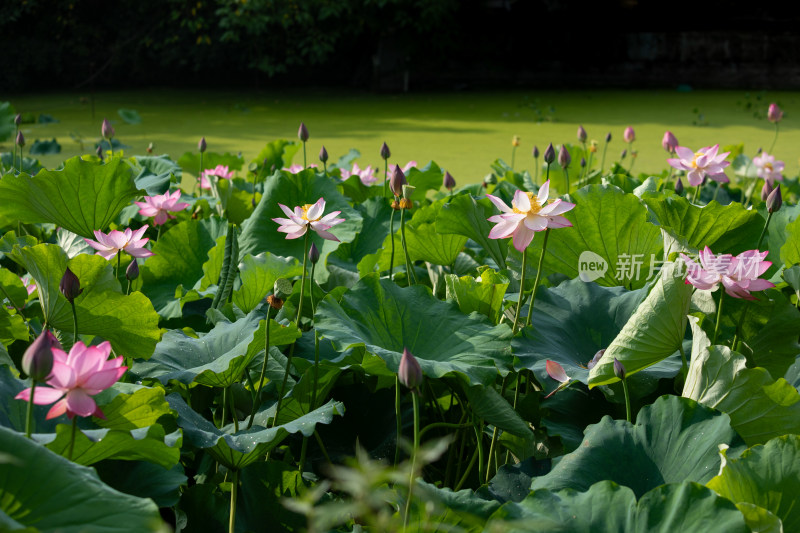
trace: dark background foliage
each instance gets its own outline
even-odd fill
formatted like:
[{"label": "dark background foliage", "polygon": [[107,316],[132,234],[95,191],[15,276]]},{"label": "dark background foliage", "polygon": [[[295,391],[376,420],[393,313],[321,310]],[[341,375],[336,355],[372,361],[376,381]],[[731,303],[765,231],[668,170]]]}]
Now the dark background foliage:
[{"label": "dark background foliage", "polygon": [[519,87],[675,87],[682,84],[712,88],[741,87],[800,88],[800,40],[796,32],[800,18],[796,7],[778,9],[772,2],[713,0],[709,2],[622,0],[583,2],[561,0],[148,0],[112,2],[96,0],[23,0],[0,4],[1,89],[6,91],[153,86],[265,86],[331,85],[389,91],[424,88]]}]

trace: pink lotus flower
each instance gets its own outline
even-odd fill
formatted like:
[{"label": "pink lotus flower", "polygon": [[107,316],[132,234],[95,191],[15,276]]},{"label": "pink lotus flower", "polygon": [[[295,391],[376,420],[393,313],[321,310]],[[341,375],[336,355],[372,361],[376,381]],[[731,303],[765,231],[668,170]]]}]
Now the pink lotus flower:
[{"label": "pink lotus flower", "polygon": [[314,204],[306,204],[302,206],[295,207],[293,211],[283,204],[278,204],[288,218],[273,218],[272,220],[281,225],[278,229],[279,232],[287,233],[286,239],[295,239],[305,235],[309,227],[318,234],[322,238],[338,242],[340,240],[326,230],[346,220],[342,218],[334,218],[342,211],[336,211],[322,217],[325,207],[325,201],[322,197]]},{"label": "pink lotus flower", "polygon": [[688,148],[679,146],[674,149],[680,158],[668,159],[667,161],[672,167],[681,170],[687,171],[687,178],[691,186],[696,186],[700,185],[706,175],[710,178],[721,183],[727,183],[729,180],[722,170],[731,164],[725,160],[729,152],[718,154],[719,144],[712,147],[705,147],[696,152],[694,152]]},{"label": "pink lotus flower", "polygon": [[783,112],[776,103],[772,102],[769,106],[767,115],[768,121],[773,123],[777,123],[781,121],[783,117]]},{"label": "pink lotus flower", "polygon": [[630,144],[630,143],[634,142],[635,138],[635,134],[634,130],[631,126],[627,126],[629,127],[626,127],[623,134],[623,138],[625,142]]},{"label": "pink lotus flower", "polygon": [[164,224],[167,220],[177,218],[168,212],[178,212],[189,206],[190,204],[178,201],[181,193],[178,189],[171,194],[167,193],[151,197],[147,196],[144,197],[144,202],[134,202],[140,207],[139,214],[148,217],[154,217],[154,225],[159,225]]},{"label": "pink lotus flower", "polygon": [[665,150],[671,154],[675,154],[675,150],[679,144],[677,139],[672,132],[668,130],[664,134],[662,141],[662,146]]},{"label": "pink lotus flower", "polygon": [[201,189],[210,189],[211,185],[208,176],[214,176],[218,179],[232,179],[234,172],[229,170],[229,166],[218,165],[213,169],[207,169],[202,172],[201,175],[200,185]]},{"label": "pink lotus flower", "polygon": [[731,297],[755,300],[749,291],[761,291],[775,286],[772,282],[759,278],[771,265],[771,261],[764,261],[768,253],[751,250],[742,253],[735,257],[730,254],[722,254],[715,256],[707,246],[699,254],[700,266],[684,254],[680,255],[687,267],[687,277],[685,283],[690,284],[699,289],[713,291],[721,284]]},{"label": "pink lotus flower", "polygon": [[[293,174],[296,174],[306,169],[300,164],[294,164],[288,167],[284,167],[282,170],[286,171]],[[317,168],[319,167],[315,164],[310,164],[312,165],[308,165],[308,168]]]},{"label": "pink lotus flower", "polygon": [[113,230],[107,235],[97,230],[93,231],[97,241],[89,239],[84,239],[89,245],[98,251],[97,254],[108,260],[112,259],[119,251],[124,251],[133,257],[144,258],[155,254],[144,247],[150,238],[142,238],[149,225],[145,225],[135,231],[127,228],[123,231]]},{"label": "pink lotus flower", "polygon": [[[81,341],[77,341],[68,354],[58,347],[53,347],[53,368],[46,382],[49,387],[39,387],[35,389],[33,402],[38,405],[44,405],[56,402],[48,412],[47,419],[51,419],[66,413],[68,417],[93,415],[102,418],[106,418],[92,397],[113,385],[126,371],[127,367],[122,365],[123,357],[108,359],[111,349],[110,343],[106,341],[97,346],[87,346]],[[31,389],[29,388],[20,392],[15,398],[30,401]]]},{"label": "pink lotus flower", "polygon": [[764,179],[773,188],[775,180],[782,181],[783,179],[782,171],[784,170],[785,166],[784,161],[776,161],[775,157],[763,151],[759,156],[754,157],[753,163],[757,168],[757,173],[758,177]]},{"label": "pink lotus flower", "polygon": [[560,364],[554,361],[550,360],[546,360],[546,364],[545,368],[548,376],[557,381],[561,383],[565,383],[569,381],[569,378],[563,368]]},{"label": "pink lotus flower", "polygon": [[32,278],[28,277],[20,277],[21,280],[29,296],[36,291],[37,287],[36,283]]},{"label": "pink lotus flower", "polygon": [[514,246],[520,253],[528,247],[536,232],[551,228],[571,227],[572,225],[562,214],[574,208],[575,204],[558,199],[546,205],[549,194],[549,180],[541,186],[537,196],[530,192],[516,191],[510,208],[499,198],[492,195],[486,196],[504,213],[490,217],[488,221],[497,223],[489,233],[489,238],[497,239],[511,237]]},{"label": "pink lotus flower", "polygon": [[361,170],[357,163],[354,163],[351,171],[343,169],[341,171],[341,177],[344,181],[353,175],[358,175],[363,185],[370,186],[377,181],[377,177],[375,174],[376,169],[368,165],[364,170]]}]

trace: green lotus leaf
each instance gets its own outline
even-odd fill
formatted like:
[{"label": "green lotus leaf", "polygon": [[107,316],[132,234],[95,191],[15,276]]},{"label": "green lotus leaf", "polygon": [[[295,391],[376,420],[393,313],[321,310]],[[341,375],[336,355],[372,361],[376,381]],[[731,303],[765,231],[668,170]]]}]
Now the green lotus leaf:
[{"label": "green lotus leaf", "polygon": [[19,309],[23,308],[28,298],[28,292],[19,276],[4,268],[0,268],[0,301],[5,298],[11,306]]},{"label": "green lotus leaf", "polygon": [[602,481],[592,485],[587,492],[578,492],[569,489],[558,491],[536,490],[520,503],[507,503],[492,516],[496,519],[503,519],[505,526],[511,526],[506,531],[568,532],[579,531],[623,531],[633,533],[651,533],[655,532],[672,533],[678,531],[720,531],[745,533],[749,531],[743,516],[731,502],[718,496],[712,491],[696,483],[688,482],[666,484],[655,488],[642,496],[637,503],[635,495],[628,487],[620,486],[611,481]]},{"label": "green lotus leaf", "polygon": [[399,216],[397,212],[392,210],[384,198],[371,198],[362,203],[355,206],[361,215],[363,222],[361,230],[352,241],[343,243],[327,258],[327,265],[329,270],[344,269],[350,272],[358,272],[358,264],[364,257],[381,250],[389,231],[391,214],[394,213],[394,230],[399,232]]},{"label": "green lotus leaf", "polygon": [[775,437],[789,433],[800,434],[800,393],[782,377],[775,381],[764,368],[747,368],[745,356],[732,351],[726,346],[712,346],[704,331],[697,325],[698,319],[691,317],[690,322],[694,338],[689,371],[683,391],[683,396],[726,413],[730,416],[732,426],[748,445],[762,444]]},{"label": "green lotus leaf", "polygon": [[158,465],[142,461],[128,461],[106,460],[93,466],[102,480],[111,487],[124,493],[139,497],[152,499],[160,507],[174,507],[180,499],[181,495],[180,488],[188,482],[182,466],[178,464],[168,469]]},{"label": "green lotus leaf", "polygon": [[[564,456],[549,474],[535,479],[532,485],[533,490],[544,488],[554,491],[566,488],[585,491],[598,481],[609,480],[631,488],[639,497],[661,484],[688,481],[706,483],[719,471],[720,463],[718,443],[729,444],[735,453],[745,448],[741,439],[731,427],[728,415],[712,410],[689,399],[672,396],[662,396],[652,404],[644,407],[639,411],[635,426],[623,420],[614,420],[607,416],[598,423],[587,428],[583,442],[576,450]],[[624,460],[625,468],[620,468],[620,462]]]},{"label": "green lotus leaf", "polygon": [[[259,172],[266,172],[271,173],[275,171],[291,165],[293,157],[301,148],[301,144],[295,141],[291,141],[279,139],[268,143],[263,148],[249,164],[255,164],[259,167]],[[262,167],[266,166],[265,171]]]},{"label": "green lotus leaf", "polygon": [[[273,254],[286,257],[293,257],[303,260],[305,238],[293,239],[286,239],[286,234],[277,232],[279,225],[271,219],[275,218],[287,218],[278,204],[284,204],[290,209],[307,204],[313,204],[323,197],[326,202],[325,215],[338,210],[345,221],[332,227],[329,231],[342,241],[347,242],[352,240],[361,229],[362,223],[361,216],[338,191],[335,184],[331,179],[317,174],[311,169],[294,174],[279,172],[267,179],[263,196],[253,213],[243,224],[239,242],[241,255],[249,254],[254,255],[267,251]],[[315,243],[320,252],[320,260],[324,262],[328,254],[337,247],[339,243],[321,238],[312,230],[309,236],[311,242]],[[315,270],[318,281],[324,281],[328,274],[327,270],[320,268]]]},{"label": "green lotus leaf", "polygon": [[10,345],[16,340],[28,341],[29,337],[29,333],[24,317],[14,311],[10,311],[4,307],[0,307],[0,344]]},{"label": "green lotus leaf", "polygon": [[426,513],[433,524],[442,524],[441,528],[432,529],[441,531],[448,530],[447,526],[455,526],[459,529],[454,528],[449,530],[464,531],[483,531],[483,526],[487,520],[500,505],[497,501],[484,499],[475,492],[469,489],[454,491],[449,488],[441,488],[418,479],[414,487],[414,496],[424,502],[426,506],[432,506],[433,510]]},{"label": "green lotus leaf", "polygon": [[713,201],[704,206],[696,206],[686,199],[673,194],[667,195],[659,193],[645,193],[642,198],[662,229],[693,249],[701,250],[707,245],[716,253],[727,253],[735,255],[752,248],[757,241],[765,222],[762,216],[755,210],[747,210],[737,201],[725,206]]},{"label": "green lotus leaf", "polygon": [[511,404],[492,387],[478,386],[464,388],[470,407],[476,415],[497,428],[528,440],[532,440],[533,436],[532,430],[514,409]]},{"label": "green lotus leaf", "polygon": [[153,306],[164,319],[177,318],[182,316],[180,295],[176,296],[176,287],[181,286],[184,290],[193,288],[203,277],[203,265],[208,259],[208,252],[216,244],[216,240],[225,233],[227,226],[223,220],[216,218],[201,220],[187,220],[172,227],[161,236],[152,249],[155,255],[148,258],[141,266],[142,291],[151,301]]},{"label": "green lotus leaf", "polygon": [[332,342],[337,350],[343,351],[355,346],[362,346],[383,359],[389,372],[396,374],[404,347],[410,350],[418,360],[424,374],[430,378],[438,378],[451,373],[463,374],[472,383],[488,384],[494,381],[498,374],[506,375],[512,362],[508,342],[512,333],[507,325],[492,326],[486,318],[476,313],[464,316],[454,303],[441,302],[432,296],[427,288],[416,286],[401,288],[392,282],[372,274],[363,278],[338,301],[329,296],[319,304],[316,316],[316,326],[322,335]]},{"label": "green lotus leaf", "polygon": [[736,504],[736,506],[744,516],[747,525],[753,533],[784,533],[782,521],[776,516],[767,510],[750,503],[741,502]]},{"label": "green lotus leaf", "polygon": [[478,312],[488,317],[492,323],[497,324],[502,316],[505,293],[510,283],[508,278],[487,267],[482,267],[479,272],[479,279],[469,276],[458,277],[454,274],[447,274],[445,278],[447,299],[454,299],[462,313],[468,314],[472,312]]},{"label": "green lotus leaf", "polygon": [[15,112],[15,108],[8,102],[0,102],[0,141],[5,141],[13,137],[16,127],[14,122]]},{"label": "green lotus leaf", "polygon": [[740,300],[727,299],[725,305],[727,310],[723,314],[723,318],[738,322],[743,313],[748,310],[742,329],[744,341],[740,350],[758,366],[765,368],[773,376],[782,376],[793,363],[800,352],[800,344],[797,333],[800,329],[800,313],[795,305],[791,304],[784,295],[776,289],[769,289],[762,294],[767,297],[756,302]]},{"label": "green lotus leaf", "polygon": [[179,181],[182,174],[182,170],[180,166],[166,155],[159,156],[135,156],[129,160],[133,167],[135,175],[134,181],[139,189],[145,191],[148,196],[160,195],[168,192],[171,181],[177,179]]},{"label": "green lotus leaf", "polygon": [[[213,169],[219,165],[228,166],[230,171],[237,171],[241,170],[244,163],[243,158],[229,153],[222,154],[206,151],[202,156],[203,169]],[[199,176],[200,168],[200,154],[193,152],[186,152],[178,159],[177,164],[184,170],[182,171],[194,176]]]},{"label": "green lotus leaf", "polygon": [[440,234],[455,234],[465,236],[474,241],[479,245],[483,247],[499,268],[505,268],[505,260],[508,244],[505,240],[488,238],[491,226],[487,219],[494,214],[495,209],[492,203],[486,198],[479,199],[467,194],[453,197],[450,202],[443,205],[436,219],[435,229]]},{"label": "green lotus leaf", "polygon": [[113,159],[106,163],[84,160],[77,156],[66,160],[63,170],[43,170],[34,177],[25,174],[4,176],[0,183],[0,197],[16,199],[12,202],[0,202],[0,219],[6,217],[28,223],[51,223],[85,237],[93,238],[93,231],[106,229],[125,206],[139,194],[132,177],[129,165],[121,159]]},{"label": "green lotus leaf", "polygon": [[119,283],[114,279],[112,263],[99,256],[81,254],[68,261],[65,251],[54,244],[41,244],[32,247],[16,248],[11,255],[13,260],[25,268],[36,281],[40,302],[46,322],[53,328],[71,333],[74,327],[71,306],[59,289],[59,284],[68,265],[78,278],[83,291],[75,300],[79,333],[95,335],[110,342],[116,353],[131,357],[146,358],[150,356],[161,335],[158,325],[158,316],[148,298],[141,293],[135,291],[129,295],[122,294]]},{"label": "green lotus leaf", "polygon": [[95,397],[106,418],[94,418],[94,422],[102,428],[128,430],[147,427],[156,424],[159,418],[166,415],[174,415],[165,398],[165,390],[159,387],[153,388],[122,383],[117,383],[111,388],[104,391]]},{"label": "green lotus leaf", "polygon": [[244,257],[239,267],[239,275],[241,282],[239,288],[233,291],[232,302],[247,314],[265,299],[267,295],[272,293],[275,281],[280,278],[293,279],[291,278],[302,276],[302,265],[298,259],[280,257],[266,252],[255,256],[248,255]]},{"label": "green lotus leaf", "polygon": [[331,400],[320,408],[290,422],[266,429],[255,425],[248,430],[242,430],[235,432],[232,424],[220,429],[190,408],[178,394],[171,394],[167,398],[172,408],[178,412],[178,424],[183,430],[187,441],[195,447],[204,449],[223,465],[233,469],[240,469],[260,459],[269,451],[277,446],[288,434],[301,433],[307,437],[312,435],[317,424],[329,424],[335,415],[344,415],[344,403]]},{"label": "green lotus leaf", "polygon": [[728,451],[721,454],[726,460],[719,475],[708,481],[707,486],[726,498],[737,503],[750,503],[766,510],[781,519],[785,531],[797,531],[800,527],[800,435],[785,435],[771,440],[765,444],[756,446],[747,450],[737,459],[727,459]]},{"label": "green lotus leaf", "polygon": [[81,533],[89,530],[101,533],[126,533],[131,531],[158,532],[163,530],[157,506],[150,500],[120,493],[100,481],[94,470],[71,462],[17,433],[5,428],[0,428],[0,449],[11,456],[10,462],[0,462],[0,493],[4,494],[0,502],[0,510],[12,520],[40,531],[58,531],[64,533]]},{"label": "green lotus leaf", "polygon": [[[106,459],[143,460],[169,468],[179,463],[182,435],[180,430],[167,434],[162,426],[155,425],[131,430],[103,429],[76,429],[72,461],[87,466]],[[55,434],[34,434],[33,438],[55,453],[67,457],[71,446],[72,428],[70,424],[58,424]]]},{"label": "green lotus leaf", "polygon": [[32,155],[48,155],[59,154],[62,148],[55,137],[51,140],[43,140],[35,139],[30,148],[29,153]]},{"label": "green lotus leaf", "polygon": [[799,217],[786,226],[786,241],[780,249],[780,258],[784,265],[788,267],[800,264],[800,217]]},{"label": "green lotus leaf", "polygon": [[589,386],[593,387],[619,381],[613,370],[614,357],[624,365],[629,376],[667,358],[681,348],[685,332],[687,317],[693,286],[685,284],[683,278],[671,264],[665,264],[661,271],[661,275],[655,282],[648,295],[636,310],[596,364],[589,373]]}]

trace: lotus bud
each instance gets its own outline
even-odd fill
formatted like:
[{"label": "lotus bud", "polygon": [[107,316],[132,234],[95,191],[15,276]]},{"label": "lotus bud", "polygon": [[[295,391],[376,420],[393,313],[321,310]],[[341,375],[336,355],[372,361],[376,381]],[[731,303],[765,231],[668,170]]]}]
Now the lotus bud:
[{"label": "lotus bud", "polygon": [[626,158],[627,154],[627,149],[623,149],[620,155],[620,159],[623,160]]},{"label": "lotus bud", "polygon": [[380,155],[382,159],[387,160],[391,155],[390,149],[389,148],[386,142],[384,142],[381,147],[380,151]]},{"label": "lotus bud", "polygon": [[567,169],[571,162],[571,157],[565,145],[562,144],[559,150],[558,159],[559,164],[563,169]]},{"label": "lotus bud", "polygon": [[612,136],[611,132],[608,132],[605,138],[605,142],[608,143],[612,140]]},{"label": "lotus bud", "polygon": [[581,157],[581,159],[579,163],[582,168],[585,168],[587,163],[584,157]]},{"label": "lotus bud", "polygon": [[770,122],[777,123],[781,121],[783,117],[783,112],[776,103],[770,103],[768,110],[767,117]]},{"label": "lotus bud", "polygon": [[403,185],[407,184],[406,178],[402,170],[399,165],[395,165],[394,170],[390,179],[390,188],[395,196],[399,197],[402,196],[402,191]]},{"label": "lotus bud", "polygon": [[423,376],[421,368],[418,362],[408,349],[404,348],[398,371],[398,379],[403,385],[411,390],[415,390],[422,382]]},{"label": "lotus bud", "polygon": [[769,195],[766,202],[768,213],[772,214],[780,210],[782,204],[782,200],[781,189],[778,183],[775,188]]},{"label": "lotus bud", "polygon": [[520,144],[520,137],[516,135],[515,134],[512,138],[512,146],[514,147],[518,147]]},{"label": "lotus bud", "polygon": [[84,291],[80,286],[80,282],[77,276],[67,267],[67,268],[59,284],[59,289],[66,299],[71,303]]},{"label": "lotus bud", "polygon": [[623,136],[624,141],[630,144],[631,143],[635,141],[635,134],[634,130],[631,126],[627,126],[624,131]]},{"label": "lotus bud", "polygon": [[19,126],[22,122],[22,118],[21,114],[16,114],[14,118],[14,122],[15,126]]},{"label": "lotus bud", "polygon": [[322,147],[319,154],[319,158],[321,162],[325,163],[327,162],[329,157],[327,151],[323,145]]},{"label": "lotus bud", "polygon": [[25,351],[22,360],[22,368],[25,373],[35,381],[43,381],[50,375],[53,365],[53,348],[61,348],[55,336],[48,330],[43,331]]},{"label": "lotus bud", "polygon": [[206,151],[207,147],[207,143],[205,137],[201,137],[200,141],[198,143],[198,149],[200,153],[202,153]]},{"label": "lotus bud", "polygon": [[284,300],[290,296],[292,292],[292,285],[290,281],[284,278],[280,278],[275,281],[273,288],[273,295],[280,299]]},{"label": "lotus bud", "polygon": [[587,369],[590,370],[596,366],[596,365],[602,357],[606,350],[602,349],[598,351],[588,363],[587,365]]},{"label": "lotus bud", "polygon": [[443,187],[451,191],[456,186],[456,182],[455,180],[449,172],[446,172],[443,179]]},{"label": "lotus bud", "polygon": [[106,118],[104,118],[101,128],[101,134],[104,139],[109,140],[114,137],[115,131],[109,120]]},{"label": "lotus bud", "polygon": [[22,131],[18,131],[15,142],[21,148],[25,146],[25,139],[23,135]]},{"label": "lotus bud", "polygon": [[102,147],[98,145],[95,152],[97,156],[101,161],[104,159],[104,155]]},{"label": "lotus bud", "polygon": [[534,145],[532,154],[534,158],[534,159],[538,159],[538,158],[540,154],[539,150],[537,146],[535,146]]},{"label": "lotus bud", "polygon": [[317,264],[320,258],[320,254],[319,250],[313,242],[309,248],[308,257],[309,261],[313,264]]},{"label": "lotus bud", "polygon": [[668,153],[672,154],[675,152],[675,148],[679,145],[678,141],[672,132],[668,130],[664,134],[662,141],[662,146]]},{"label": "lotus bud", "polygon": [[309,138],[309,133],[307,128],[304,123],[301,122],[300,126],[298,130],[298,136],[301,141],[305,143]]},{"label": "lotus bud", "polygon": [[766,202],[769,195],[773,190],[774,189],[771,185],[769,181],[767,180],[764,184],[761,191],[761,200],[765,202]]},{"label": "lotus bud", "polygon": [[586,142],[588,136],[586,130],[582,127],[584,126],[580,125],[577,131],[577,136],[578,140],[582,143]]},{"label": "lotus bud", "polygon": [[613,366],[614,373],[616,377],[622,380],[626,380],[626,370],[623,364],[615,357],[614,359]]},{"label": "lotus bud", "polygon": [[684,190],[684,186],[680,177],[679,176],[675,185],[675,193],[679,195],[682,195]]},{"label": "lotus bud", "polygon": [[762,147],[759,147],[757,150],[756,154],[759,155],[762,153],[763,149]]},{"label": "lotus bud", "polygon": [[551,142],[546,149],[543,156],[544,161],[549,165],[555,161],[556,157],[555,151]]},{"label": "lotus bud", "polygon": [[127,280],[131,281],[136,280],[139,276],[139,270],[138,263],[134,257],[131,262],[126,269],[125,275]]}]

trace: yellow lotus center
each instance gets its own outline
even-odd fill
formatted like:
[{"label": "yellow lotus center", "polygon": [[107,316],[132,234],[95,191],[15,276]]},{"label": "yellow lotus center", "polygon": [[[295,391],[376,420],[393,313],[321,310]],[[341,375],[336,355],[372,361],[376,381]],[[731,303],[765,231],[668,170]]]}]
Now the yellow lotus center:
[{"label": "yellow lotus center", "polygon": [[521,211],[515,204],[512,211],[517,214],[537,214],[542,208],[537,196],[530,192],[524,193],[527,195],[531,206],[528,211]]},{"label": "yellow lotus center", "polygon": [[691,161],[691,165],[693,168],[697,168],[697,159],[700,157],[705,155],[705,154],[701,152],[698,152],[694,154],[694,158],[692,162]]},{"label": "yellow lotus center", "polygon": [[770,163],[765,163],[764,166],[764,168],[770,171],[774,170],[773,169],[773,165]]},{"label": "yellow lotus center", "polygon": [[303,213],[302,215],[302,219],[310,222],[318,220],[322,217],[321,216],[316,218],[312,220],[309,220],[307,215],[308,211],[315,204],[306,204],[301,207]]}]

